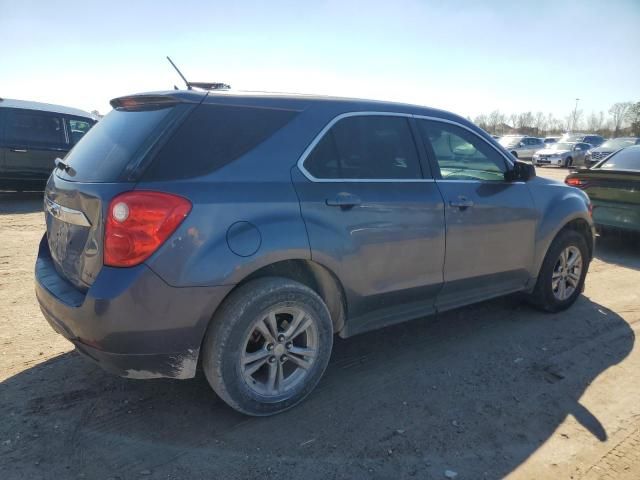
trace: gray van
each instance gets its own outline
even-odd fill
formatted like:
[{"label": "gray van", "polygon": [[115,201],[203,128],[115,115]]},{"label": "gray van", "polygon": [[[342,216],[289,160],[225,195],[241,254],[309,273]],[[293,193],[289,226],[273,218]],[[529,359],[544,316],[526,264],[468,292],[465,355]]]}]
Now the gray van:
[{"label": "gray van", "polygon": [[96,122],[94,116],[82,110],[57,105],[28,101],[5,99],[0,98],[0,189],[22,190],[29,189],[43,190],[47,180],[54,167],[54,162],[57,157],[62,158],[84,135]]}]

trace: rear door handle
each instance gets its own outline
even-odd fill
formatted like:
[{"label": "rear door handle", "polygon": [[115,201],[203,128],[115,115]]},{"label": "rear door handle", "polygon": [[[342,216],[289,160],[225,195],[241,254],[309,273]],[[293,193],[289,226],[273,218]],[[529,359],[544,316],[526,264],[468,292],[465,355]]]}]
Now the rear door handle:
[{"label": "rear door handle", "polygon": [[28,151],[27,149],[13,148],[10,149],[11,152],[20,153],[27,153]]},{"label": "rear door handle", "polygon": [[461,210],[465,210],[466,209],[474,206],[474,202],[463,196],[459,196],[457,200],[455,201],[450,201],[449,203],[451,207],[458,208]]},{"label": "rear door handle", "polygon": [[334,206],[339,207],[343,209],[348,209],[361,204],[361,200],[358,196],[348,193],[339,193],[332,199],[326,199],[326,204],[329,206]]}]

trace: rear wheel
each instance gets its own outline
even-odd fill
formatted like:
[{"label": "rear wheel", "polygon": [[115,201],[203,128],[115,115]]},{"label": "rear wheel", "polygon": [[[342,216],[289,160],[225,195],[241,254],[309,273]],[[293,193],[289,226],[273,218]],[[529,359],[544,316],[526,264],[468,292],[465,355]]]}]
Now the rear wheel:
[{"label": "rear wheel", "polygon": [[263,416],[279,413],[297,404],[314,389],[326,368],[331,352],[333,336],[331,318],[326,306],[317,293],[304,285],[288,279],[276,277],[268,277],[251,281],[240,287],[226,300],[214,317],[205,337],[203,349],[203,365],[205,374],[214,391],[233,408],[248,415]]},{"label": "rear wheel", "polygon": [[571,167],[573,163],[573,159],[571,157],[567,157],[565,160],[564,165],[565,168],[567,168]]},{"label": "rear wheel", "polygon": [[545,258],[533,293],[530,298],[534,304],[545,311],[554,312],[564,310],[573,304],[582,291],[589,264],[589,255],[586,240],[580,233],[574,230],[562,230],[552,243]]}]

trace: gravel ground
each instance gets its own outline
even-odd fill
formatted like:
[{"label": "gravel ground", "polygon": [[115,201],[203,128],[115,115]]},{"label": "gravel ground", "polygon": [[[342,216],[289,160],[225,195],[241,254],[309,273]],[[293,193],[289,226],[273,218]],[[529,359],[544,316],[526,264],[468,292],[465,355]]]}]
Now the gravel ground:
[{"label": "gravel ground", "polygon": [[[600,238],[583,297],[568,312],[543,315],[513,298],[500,299],[336,342],[331,363],[317,390],[301,406],[275,417],[256,419],[237,414],[217,399],[202,376],[188,381],[134,381],[111,376],[74,353],[71,344],[52,331],[39,312],[33,292],[33,267],[37,245],[44,231],[40,194],[0,194],[0,477],[4,479],[207,479],[282,478],[446,478],[471,479],[508,477],[518,479],[640,479],[640,351],[634,344],[640,325],[640,243],[638,239]],[[566,171],[539,168],[539,174],[563,179]]]}]

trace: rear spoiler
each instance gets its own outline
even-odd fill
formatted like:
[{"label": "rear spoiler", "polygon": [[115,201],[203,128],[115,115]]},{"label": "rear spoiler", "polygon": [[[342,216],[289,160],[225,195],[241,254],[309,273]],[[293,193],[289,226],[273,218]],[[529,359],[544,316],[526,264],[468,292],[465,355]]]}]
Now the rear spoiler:
[{"label": "rear spoiler", "polygon": [[109,102],[114,109],[126,109],[159,108],[166,107],[182,103],[190,103],[195,104],[200,103],[203,99],[202,94],[197,94],[185,95],[184,93],[180,95],[162,94],[139,94],[114,98]]}]

